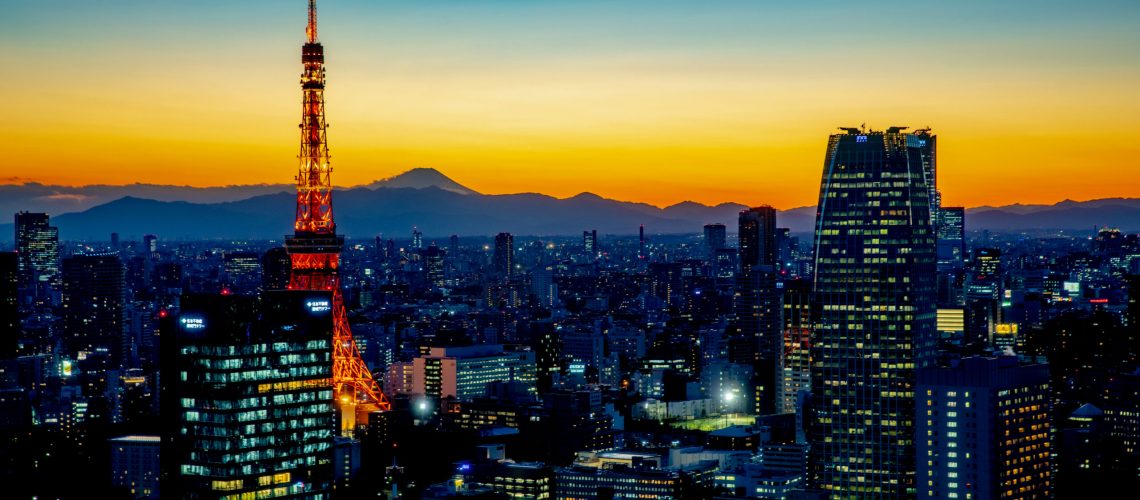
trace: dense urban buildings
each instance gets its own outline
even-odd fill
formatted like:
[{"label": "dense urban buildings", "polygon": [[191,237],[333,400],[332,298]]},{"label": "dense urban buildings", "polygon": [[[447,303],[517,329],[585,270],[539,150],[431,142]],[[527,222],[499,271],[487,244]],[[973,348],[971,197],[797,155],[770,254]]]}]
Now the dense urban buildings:
[{"label": "dense urban buildings", "polygon": [[[12,498],[441,498],[551,499],[1110,498],[1140,486],[1140,241],[1136,226],[1006,232],[981,229],[974,209],[941,205],[936,137],[930,130],[848,128],[828,138],[817,207],[782,211],[767,205],[678,206],[663,210],[700,213],[680,231],[663,231],[646,207],[617,231],[589,222],[527,226],[525,212],[484,232],[462,232],[425,216],[383,234],[361,232],[357,221],[386,213],[335,216],[324,110],[324,46],[318,43],[315,4],[311,1],[302,58],[302,138],[294,205],[281,215],[280,238],[183,238],[176,223],[161,231],[128,223],[87,237],[45,213],[16,212],[12,244],[0,247],[0,475]],[[402,187],[410,214],[441,191],[459,189],[437,179],[430,186]]]},{"label": "dense urban buildings", "polygon": [[[28,477],[40,496],[74,496],[77,486],[48,480],[39,463],[81,471],[89,488],[143,497],[154,488],[200,488],[207,496],[277,494],[301,487],[310,496],[398,495],[406,498],[487,495],[604,497],[618,491],[692,498],[746,498],[1066,496],[1134,484],[1139,465],[1136,300],[1140,246],[1133,234],[1104,227],[1088,234],[1043,233],[1034,237],[963,229],[961,271],[938,265],[936,252],[954,208],[941,210],[941,227],[918,215],[927,189],[913,185],[907,133],[840,134],[817,234],[778,228],[780,212],[763,206],[725,215],[726,242],[712,252],[703,222],[689,234],[599,235],[592,255],[574,226],[563,236],[444,235],[420,225],[422,249],[410,238],[346,238],[337,269],[345,315],[361,360],[391,404],[346,431],[329,378],[335,364],[314,361],[332,350],[335,301],[327,291],[288,291],[293,260],[280,241],[190,241],[120,232],[119,242],[60,239],[60,286],[42,301],[18,281],[17,253],[10,251],[7,310],[15,310],[8,358],[0,361],[0,426],[9,478]],[[171,472],[174,460],[205,474],[201,460],[228,460],[236,467],[211,465],[207,476]],[[189,336],[179,321],[197,315],[212,327]],[[198,443],[235,442],[217,449],[176,445],[196,434]],[[323,342],[316,351],[295,342],[306,331]],[[245,405],[256,423],[223,418]],[[307,294],[323,298],[299,305],[287,297]],[[222,385],[201,386],[203,379],[225,375]],[[155,466],[153,435],[165,445]],[[851,158],[885,158],[874,165]],[[305,458],[265,460],[268,454]]]}]

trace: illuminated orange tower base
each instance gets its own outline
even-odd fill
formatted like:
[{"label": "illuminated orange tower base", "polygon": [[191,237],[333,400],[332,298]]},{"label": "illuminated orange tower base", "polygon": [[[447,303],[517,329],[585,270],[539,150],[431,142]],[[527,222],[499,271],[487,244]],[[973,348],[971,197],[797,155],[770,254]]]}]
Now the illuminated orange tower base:
[{"label": "illuminated orange tower base", "polygon": [[306,234],[299,234],[287,238],[286,245],[291,257],[292,271],[288,288],[292,290],[310,290],[331,291],[333,299],[333,331],[332,348],[333,366],[332,370],[334,393],[341,416],[341,432],[349,436],[358,425],[367,424],[369,413],[379,410],[390,410],[390,406],[381,389],[362,359],[351,332],[339,284],[338,266],[340,249],[343,245],[343,237],[334,234],[325,236]]},{"label": "illuminated orange tower base", "polygon": [[340,287],[338,269],[344,237],[337,235],[332,206],[332,191],[323,96],[325,85],[323,47],[317,40],[316,0],[309,0],[308,24],[306,28],[307,41],[302,48],[303,73],[301,79],[303,99],[299,172],[296,178],[297,200],[294,236],[286,236],[286,249],[290,255],[292,268],[289,289],[331,291],[333,299],[333,365],[332,372],[334,393],[340,412],[342,433],[350,436],[359,424],[367,424],[369,413],[378,410],[390,410],[390,405],[362,359],[351,333]]}]

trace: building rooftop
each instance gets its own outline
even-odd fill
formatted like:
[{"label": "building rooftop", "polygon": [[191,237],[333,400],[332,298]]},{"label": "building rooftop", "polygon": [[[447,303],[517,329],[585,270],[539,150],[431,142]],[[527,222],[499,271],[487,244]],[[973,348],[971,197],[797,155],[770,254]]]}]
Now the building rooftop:
[{"label": "building rooftop", "polygon": [[111,442],[124,443],[160,443],[161,440],[159,436],[143,435],[128,435],[109,439]]}]

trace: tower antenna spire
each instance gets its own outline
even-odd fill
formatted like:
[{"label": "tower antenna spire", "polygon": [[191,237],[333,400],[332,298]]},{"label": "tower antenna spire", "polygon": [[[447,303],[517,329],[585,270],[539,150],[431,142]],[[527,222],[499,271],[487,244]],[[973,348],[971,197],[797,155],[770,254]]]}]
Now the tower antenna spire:
[{"label": "tower antenna spire", "polygon": [[308,15],[308,23],[306,29],[307,39],[308,43],[317,43],[317,21],[316,0],[309,0]]},{"label": "tower antenna spire", "polygon": [[334,395],[341,413],[341,431],[350,436],[359,424],[365,424],[373,410],[390,410],[390,404],[367,366],[363,361],[351,332],[340,287],[339,270],[340,254],[345,238],[337,233],[333,214],[331,172],[327,142],[324,99],[325,79],[323,46],[317,41],[316,9],[315,0],[309,0],[307,42],[302,47],[302,118],[300,126],[301,135],[298,173],[296,178],[297,200],[293,235],[287,236],[285,245],[291,261],[291,274],[288,289],[330,292],[333,319],[332,360],[332,382]]}]

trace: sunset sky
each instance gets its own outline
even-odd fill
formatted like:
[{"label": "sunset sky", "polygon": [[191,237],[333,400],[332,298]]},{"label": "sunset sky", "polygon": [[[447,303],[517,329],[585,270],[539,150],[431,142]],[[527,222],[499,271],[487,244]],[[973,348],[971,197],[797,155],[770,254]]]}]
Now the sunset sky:
[{"label": "sunset sky", "polygon": [[[320,39],[327,53],[327,109],[335,184],[357,185],[417,167],[432,167],[483,193],[541,192],[564,198],[586,190],[611,198],[667,205],[682,201],[768,203],[783,209],[815,203],[827,136],[841,126],[930,126],[939,137],[939,182],[947,205],[1042,203],[1140,194],[1140,1],[941,2],[593,1],[380,1],[320,0]],[[0,90],[7,114],[0,124],[0,182],[223,185],[291,182],[298,145],[300,48],[304,38],[304,0],[177,1],[4,0],[0,17]]]}]

